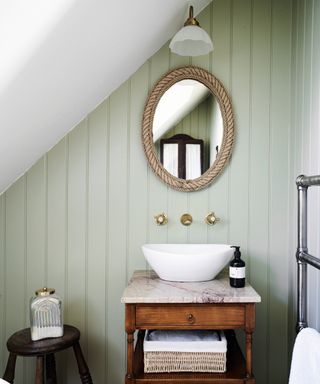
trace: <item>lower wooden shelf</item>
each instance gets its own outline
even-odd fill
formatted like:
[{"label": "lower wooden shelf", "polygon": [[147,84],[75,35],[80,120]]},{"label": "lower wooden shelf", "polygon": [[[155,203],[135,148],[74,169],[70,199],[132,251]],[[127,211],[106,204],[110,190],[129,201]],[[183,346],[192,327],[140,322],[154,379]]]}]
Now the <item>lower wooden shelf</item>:
[{"label": "lower wooden shelf", "polygon": [[200,373],[196,372],[166,373],[144,373],[143,358],[143,345],[144,331],[139,331],[134,356],[134,365],[135,369],[134,374],[134,383],[153,384],[162,384],[166,383],[181,384],[185,383],[190,384],[254,384],[255,380],[253,377],[249,378],[246,377],[246,363],[239,346],[233,331],[225,331],[228,342],[227,361],[227,371],[224,373]]}]

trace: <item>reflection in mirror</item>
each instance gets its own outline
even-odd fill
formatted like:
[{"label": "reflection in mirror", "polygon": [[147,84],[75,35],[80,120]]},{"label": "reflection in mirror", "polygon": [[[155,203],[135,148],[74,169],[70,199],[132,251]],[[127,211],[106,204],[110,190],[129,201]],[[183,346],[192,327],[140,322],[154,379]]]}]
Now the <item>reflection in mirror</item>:
[{"label": "reflection in mirror", "polygon": [[167,139],[160,139],[160,160],[166,170],[174,176],[183,179],[194,179],[201,176],[203,172],[203,148],[204,144],[203,140],[194,139],[190,136],[185,134],[177,134],[172,137]]},{"label": "reflection in mirror", "polygon": [[216,159],[223,137],[223,121],[219,105],[215,97],[207,87],[197,80],[190,79],[186,79],[177,82],[170,87],[161,97],[155,111],[154,119],[152,128],[153,134],[153,141],[157,155],[165,169],[174,176],[183,179],[194,179],[199,177],[210,168]]}]

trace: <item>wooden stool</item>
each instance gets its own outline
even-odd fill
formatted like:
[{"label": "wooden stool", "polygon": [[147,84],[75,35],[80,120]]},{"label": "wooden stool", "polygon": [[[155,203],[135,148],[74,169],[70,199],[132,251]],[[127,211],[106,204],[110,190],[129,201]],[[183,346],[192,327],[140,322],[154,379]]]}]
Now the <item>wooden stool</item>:
[{"label": "wooden stool", "polygon": [[[54,353],[68,348],[73,347],[74,352],[82,384],[92,384],[92,381],[88,367],[83,356],[79,342],[80,337],[80,333],[78,329],[69,325],[64,325],[64,334],[62,337],[56,338],[43,339],[38,341],[32,341],[31,338],[30,328],[24,329],[13,334],[7,341],[7,348],[10,353],[3,379],[10,383],[14,382],[15,367],[17,355],[24,356],[36,356],[36,375],[35,384],[44,384],[44,371],[46,376],[46,384],[57,384],[56,375],[55,362]],[[46,363],[46,371],[44,368],[44,360]]]}]

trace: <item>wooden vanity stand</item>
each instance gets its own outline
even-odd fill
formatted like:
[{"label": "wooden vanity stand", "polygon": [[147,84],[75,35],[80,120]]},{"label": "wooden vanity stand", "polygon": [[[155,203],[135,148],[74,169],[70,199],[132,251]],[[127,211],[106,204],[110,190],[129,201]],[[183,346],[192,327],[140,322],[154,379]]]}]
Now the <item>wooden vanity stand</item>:
[{"label": "wooden vanity stand", "polygon": [[[247,284],[244,288],[237,289],[229,287],[229,280],[225,271],[214,280],[206,282],[190,283],[179,283],[160,280],[153,271],[136,271],[125,291],[121,300],[125,305],[125,330],[127,334],[127,373],[125,379],[125,384],[163,384],[167,383],[178,384],[255,384],[255,380],[252,370],[252,337],[255,326],[255,303],[260,302],[261,298],[251,286]],[[225,330],[228,342],[227,361],[227,371],[223,373],[176,372],[172,373],[144,373],[143,360],[143,342],[144,334],[146,329],[221,329]],[[242,354],[234,333],[234,329],[243,329],[246,335],[246,359]],[[134,346],[135,331],[138,331],[137,341]]]}]

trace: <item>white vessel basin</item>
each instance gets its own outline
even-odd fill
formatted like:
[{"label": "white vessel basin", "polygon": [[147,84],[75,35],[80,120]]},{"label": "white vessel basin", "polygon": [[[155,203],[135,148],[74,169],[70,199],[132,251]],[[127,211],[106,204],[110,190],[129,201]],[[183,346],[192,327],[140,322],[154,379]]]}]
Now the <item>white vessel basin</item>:
[{"label": "white vessel basin", "polygon": [[213,280],[219,272],[226,266],[233,256],[234,250],[230,245],[222,244],[144,244],[142,248],[143,253],[149,264],[161,279],[171,281],[192,282]]}]

